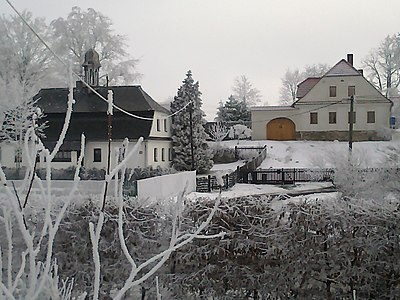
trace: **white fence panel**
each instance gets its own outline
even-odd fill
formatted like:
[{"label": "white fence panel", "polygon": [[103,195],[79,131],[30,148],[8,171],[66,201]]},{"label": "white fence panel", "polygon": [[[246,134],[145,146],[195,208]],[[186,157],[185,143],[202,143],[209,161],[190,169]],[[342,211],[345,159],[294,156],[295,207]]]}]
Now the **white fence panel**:
[{"label": "white fence panel", "polygon": [[169,198],[176,196],[186,190],[187,194],[188,193],[196,191],[196,171],[188,171],[179,173],[160,176],[139,180],[137,182],[138,193],[138,197],[141,198],[164,199]]}]

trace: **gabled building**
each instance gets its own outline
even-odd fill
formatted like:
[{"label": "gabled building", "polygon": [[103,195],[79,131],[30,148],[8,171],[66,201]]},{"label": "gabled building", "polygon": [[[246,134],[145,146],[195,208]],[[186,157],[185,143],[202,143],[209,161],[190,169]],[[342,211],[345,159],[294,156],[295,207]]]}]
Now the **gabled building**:
[{"label": "gabled building", "polygon": [[[90,50],[85,54],[85,60],[83,64],[86,82],[106,99],[109,91],[113,92],[114,104],[126,112],[122,112],[114,108],[112,122],[111,167],[115,165],[119,149],[122,145],[122,141],[127,137],[130,141],[132,146],[141,137],[145,138],[136,161],[131,162],[128,167],[143,167],[154,166],[169,167],[171,160],[171,151],[172,147],[169,111],[154,101],[139,85],[129,86],[99,86],[99,71],[100,65],[97,52]],[[108,154],[108,118],[107,114],[108,104],[79,81],[73,92],[75,102],[69,127],[63,145],[53,161],[53,168],[64,168],[76,165],[79,156],[81,144],[81,134],[84,133],[86,138],[84,164],[86,168],[106,169]],[[43,141],[48,148],[53,149],[62,129],[67,109],[68,88],[51,88],[40,90],[35,97],[38,101],[37,105],[42,109],[45,115],[44,120],[48,122]],[[10,158],[8,163],[10,167],[15,167],[14,160]],[[40,157],[39,168],[43,166],[43,157]],[[24,156],[21,163],[24,165]]]},{"label": "gabled building", "polygon": [[349,140],[350,105],[353,100],[353,141],[378,140],[384,140],[389,138],[383,133],[385,128],[390,128],[390,114],[392,102],[378,91],[363,75],[362,70],[357,70],[353,65],[353,55],[348,53],[347,60],[342,59],[321,77],[310,77],[299,84],[297,90],[297,100],[290,106],[264,106],[251,108],[252,134],[252,140],[262,140],[266,139],[277,140]]}]

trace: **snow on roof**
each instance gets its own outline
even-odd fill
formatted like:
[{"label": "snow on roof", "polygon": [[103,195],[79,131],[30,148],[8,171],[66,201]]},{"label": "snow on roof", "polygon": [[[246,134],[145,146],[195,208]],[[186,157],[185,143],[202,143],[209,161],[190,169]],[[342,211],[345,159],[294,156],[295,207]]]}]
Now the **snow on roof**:
[{"label": "snow on roof", "polygon": [[342,59],[326,73],[323,77],[338,76],[362,76],[360,72],[354,68],[351,64],[344,59]]},{"label": "snow on roof", "polygon": [[296,110],[299,108],[295,108],[291,106],[254,106],[256,107],[251,107],[251,110],[254,111],[266,111],[264,110],[270,111],[287,110]]}]

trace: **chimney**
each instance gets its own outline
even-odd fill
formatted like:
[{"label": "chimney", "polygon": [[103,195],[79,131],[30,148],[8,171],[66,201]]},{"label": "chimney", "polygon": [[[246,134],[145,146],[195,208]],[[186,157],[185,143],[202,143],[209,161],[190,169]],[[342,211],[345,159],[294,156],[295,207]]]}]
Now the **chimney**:
[{"label": "chimney", "polygon": [[353,54],[347,54],[347,61],[352,67],[353,65]]},{"label": "chimney", "polygon": [[363,69],[358,69],[358,71],[363,77]]}]

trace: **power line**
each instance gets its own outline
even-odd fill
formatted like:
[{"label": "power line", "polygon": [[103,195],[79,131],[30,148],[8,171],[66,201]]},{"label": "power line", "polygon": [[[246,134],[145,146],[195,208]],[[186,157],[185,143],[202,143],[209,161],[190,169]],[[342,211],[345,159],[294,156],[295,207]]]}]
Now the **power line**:
[{"label": "power line", "polygon": [[[5,0],[14,11],[21,19],[23,22],[33,33],[39,40],[50,52],[53,56],[67,68],[69,67],[53,50],[42,38],[28,22],[24,18],[21,14],[12,4],[9,0]],[[100,94],[81,78],[82,77],[71,69],[72,74],[103,101],[107,102],[109,101]],[[143,117],[130,113],[122,108],[118,106],[113,103],[113,107],[125,114],[132,117],[143,120],[148,120],[153,122],[154,118]],[[172,114],[166,116],[166,118],[171,118],[171,117],[185,109],[193,101],[190,101],[184,106],[180,109]]]},{"label": "power line", "polygon": [[[350,100],[346,98],[341,100],[340,100],[333,103],[316,108],[311,109],[306,111],[293,114],[288,116],[284,116],[285,118],[289,118],[295,116],[305,114],[307,113],[316,111],[327,107],[341,103],[346,100]],[[266,122],[271,120],[273,119],[266,119],[262,120],[254,121],[252,123]]]}]

